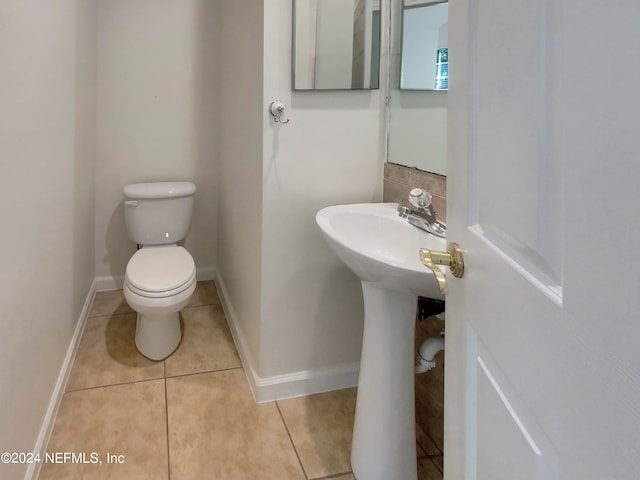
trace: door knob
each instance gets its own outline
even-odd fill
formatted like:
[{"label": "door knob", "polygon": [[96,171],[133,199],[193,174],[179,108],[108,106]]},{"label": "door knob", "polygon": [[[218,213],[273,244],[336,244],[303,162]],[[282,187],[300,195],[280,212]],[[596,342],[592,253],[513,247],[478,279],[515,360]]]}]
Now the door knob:
[{"label": "door knob", "polygon": [[423,248],[419,250],[421,262],[433,272],[436,277],[442,295],[448,294],[448,287],[446,282],[446,278],[437,265],[442,265],[449,266],[453,276],[460,279],[464,273],[464,263],[461,248],[455,243],[450,243],[447,248],[446,252],[427,249]]}]

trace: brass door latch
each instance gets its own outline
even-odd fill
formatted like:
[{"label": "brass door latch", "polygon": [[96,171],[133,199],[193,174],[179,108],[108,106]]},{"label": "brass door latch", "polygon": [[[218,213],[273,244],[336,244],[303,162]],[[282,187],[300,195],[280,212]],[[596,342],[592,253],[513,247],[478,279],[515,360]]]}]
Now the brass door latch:
[{"label": "brass door latch", "polygon": [[450,243],[447,248],[446,252],[427,249],[423,248],[419,250],[421,262],[433,272],[439,284],[440,292],[445,296],[448,292],[448,288],[445,275],[436,265],[442,265],[449,266],[453,276],[460,279],[464,273],[464,263],[461,249],[457,243]]}]

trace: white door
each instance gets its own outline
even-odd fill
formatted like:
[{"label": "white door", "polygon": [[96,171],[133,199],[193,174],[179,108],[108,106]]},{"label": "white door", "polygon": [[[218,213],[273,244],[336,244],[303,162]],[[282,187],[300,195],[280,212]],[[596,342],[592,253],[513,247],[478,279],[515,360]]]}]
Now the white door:
[{"label": "white door", "polygon": [[450,7],[449,167],[447,201],[448,241],[459,243],[464,252],[466,273],[462,279],[448,278],[445,386],[445,480],[513,480],[524,479],[592,480],[637,480],[640,476],[640,0],[451,0]]}]

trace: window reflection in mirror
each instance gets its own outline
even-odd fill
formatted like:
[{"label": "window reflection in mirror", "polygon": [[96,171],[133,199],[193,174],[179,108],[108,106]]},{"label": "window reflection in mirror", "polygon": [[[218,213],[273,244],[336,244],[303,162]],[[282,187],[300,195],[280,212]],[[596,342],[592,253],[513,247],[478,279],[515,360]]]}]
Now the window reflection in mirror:
[{"label": "window reflection in mirror", "polygon": [[446,90],[448,86],[448,3],[439,1],[417,0],[404,0],[403,4],[402,25],[402,45],[400,83],[400,88],[408,90]]},{"label": "window reflection in mirror", "polygon": [[380,13],[379,0],[293,0],[293,90],[342,89],[374,89],[379,87],[380,38]]}]

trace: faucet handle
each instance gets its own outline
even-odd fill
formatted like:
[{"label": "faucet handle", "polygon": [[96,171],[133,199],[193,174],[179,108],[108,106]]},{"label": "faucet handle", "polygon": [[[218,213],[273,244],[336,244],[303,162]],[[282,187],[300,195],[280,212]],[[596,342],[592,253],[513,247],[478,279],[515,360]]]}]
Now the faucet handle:
[{"label": "faucet handle", "polygon": [[415,207],[420,208],[427,208],[431,203],[432,197],[430,193],[423,189],[419,188],[413,188],[409,193],[408,199],[411,204]]},{"label": "faucet handle", "polygon": [[400,217],[405,218],[412,213],[410,208],[407,207],[403,205],[398,205],[397,210],[399,214]]}]

